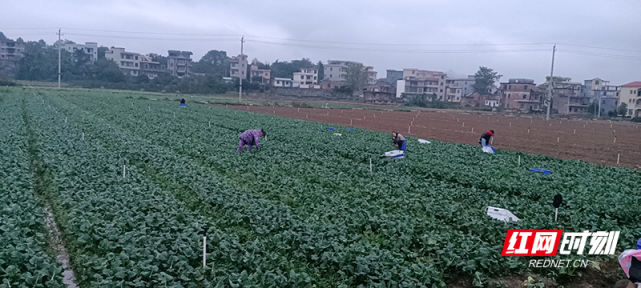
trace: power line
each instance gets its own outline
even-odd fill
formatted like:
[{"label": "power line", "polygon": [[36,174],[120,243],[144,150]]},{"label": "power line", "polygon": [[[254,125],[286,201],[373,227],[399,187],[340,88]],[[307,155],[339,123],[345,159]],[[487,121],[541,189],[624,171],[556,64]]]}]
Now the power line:
[{"label": "power line", "polygon": [[641,53],[641,50],[634,50],[620,49],[614,48],[598,47],[594,46],[578,45],[574,44],[558,43],[561,45],[577,47],[589,48],[594,49],[608,50],[619,51],[632,52]]},{"label": "power line", "polygon": [[65,33],[68,35],[84,36],[99,37],[113,38],[124,39],[149,40],[162,40],[185,41],[214,41],[212,40],[221,41],[238,41],[234,38],[226,38],[222,39],[218,38],[178,38],[156,37],[151,37],[129,36],[103,35],[93,34],[75,33]]},{"label": "power line", "polygon": [[641,57],[637,57],[626,55],[619,55],[611,54],[599,53],[582,51],[574,50],[568,50],[560,49],[562,50],[558,50],[558,51],[566,53],[581,55],[594,56],[610,58],[620,59],[641,61]]},{"label": "power line", "polygon": [[312,45],[289,43],[284,43],[264,41],[250,40],[244,40],[247,42],[275,45],[317,49],[321,49],[350,51],[375,52],[404,53],[493,53],[516,52],[526,52],[549,51],[549,49],[530,49],[508,50],[413,50],[391,49],[368,48],[362,47],[352,47],[330,46],[324,46]]},{"label": "power line", "polygon": [[98,32],[119,33],[138,34],[161,35],[168,35],[191,36],[204,36],[227,37],[240,37],[240,34],[205,34],[183,33],[176,33],[154,32],[150,32],[130,31],[108,30],[90,29],[78,28],[74,28],[64,27],[62,28],[70,30],[89,31]]},{"label": "power line", "polygon": [[352,45],[360,45],[383,46],[414,46],[437,47],[445,47],[468,46],[521,46],[544,45],[550,45],[553,43],[510,43],[492,44],[488,43],[470,44],[421,44],[399,43],[382,43],[360,42],[349,42],[327,41],[309,40],[286,38],[267,37],[263,36],[248,35],[247,37],[287,41],[298,42],[321,43],[335,44]]}]

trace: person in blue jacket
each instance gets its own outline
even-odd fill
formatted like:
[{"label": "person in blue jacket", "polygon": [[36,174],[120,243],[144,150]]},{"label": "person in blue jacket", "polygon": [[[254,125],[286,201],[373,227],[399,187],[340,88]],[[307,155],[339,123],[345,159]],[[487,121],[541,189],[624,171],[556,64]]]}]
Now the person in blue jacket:
[{"label": "person in blue jacket", "polygon": [[403,135],[395,131],[392,132],[392,133],[394,145],[395,146],[400,150],[401,150],[405,153],[406,152],[407,142]]}]

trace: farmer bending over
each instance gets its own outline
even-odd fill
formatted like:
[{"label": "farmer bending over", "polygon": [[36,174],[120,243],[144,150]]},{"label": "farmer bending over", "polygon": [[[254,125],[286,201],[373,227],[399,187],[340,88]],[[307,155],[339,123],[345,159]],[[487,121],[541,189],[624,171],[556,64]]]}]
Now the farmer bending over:
[{"label": "farmer bending over", "polygon": [[404,152],[406,152],[406,148],[407,144],[406,140],[403,135],[400,134],[395,131],[392,132],[392,133],[394,145],[396,147]]},{"label": "farmer bending over", "polygon": [[482,135],[479,139],[478,141],[481,146],[487,146],[490,141],[490,138],[493,137],[494,132],[493,130],[489,130],[483,134]]},{"label": "farmer bending over", "polygon": [[247,130],[240,135],[239,138],[240,139],[239,143],[239,147],[237,148],[237,152],[245,151],[244,150],[246,144],[247,146],[248,144],[250,152],[253,148],[253,145],[256,145],[257,148],[260,148],[259,144],[259,140],[261,136],[266,136],[266,134],[263,130],[259,129],[256,129],[252,130]]}]

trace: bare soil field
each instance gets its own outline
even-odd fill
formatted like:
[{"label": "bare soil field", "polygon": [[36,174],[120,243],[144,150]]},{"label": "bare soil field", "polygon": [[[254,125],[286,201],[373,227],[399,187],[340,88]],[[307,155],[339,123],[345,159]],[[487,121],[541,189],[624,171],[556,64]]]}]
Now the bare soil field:
[{"label": "bare soil field", "polygon": [[638,123],[611,121],[552,119],[548,122],[541,118],[487,114],[445,111],[433,112],[413,112],[349,109],[333,109],[257,106],[229,106],[229,108],[305,120],[329,123],[385,132],[397,131],[404,135],[449,142],[478,145],[478,139],[483,132],[491,129],[495,131],[495,136],[491,143],[494,148],[546,155],[564,159],[581,160],[597,164],[638,169],[641,165],[641,131]]}]

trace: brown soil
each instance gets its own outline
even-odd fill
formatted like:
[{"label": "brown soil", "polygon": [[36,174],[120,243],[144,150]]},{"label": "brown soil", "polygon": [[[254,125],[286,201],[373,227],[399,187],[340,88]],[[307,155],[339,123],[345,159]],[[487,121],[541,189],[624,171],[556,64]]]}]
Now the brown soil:
[{"label": "brown soil", "polygon": [[[496,132],[491,144],[494,148],[546,155],[564,159],[581,160],[597,164],[638,169],[641,165],[641,131],[636,123],[631,122],[555,119],[549,121],[539,118],[490,114],[482,114],[478,112],[443,111],[433,112],[413,112],[349,109],[334,109],[257,106],[229,106],[229,108],[292,118],[350,126],[377,131],[387,132],[396,131],[405,135],[442,141],[478,145],[478,139],[483,132],[491,129]],[[619,164],[616,163],[619,154]]]}]

